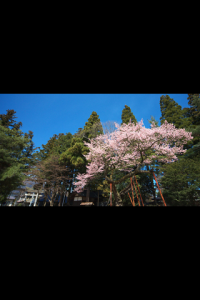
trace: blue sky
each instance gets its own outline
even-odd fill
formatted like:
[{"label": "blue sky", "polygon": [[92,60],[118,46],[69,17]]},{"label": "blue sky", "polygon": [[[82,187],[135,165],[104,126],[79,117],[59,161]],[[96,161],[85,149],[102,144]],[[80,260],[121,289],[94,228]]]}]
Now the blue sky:
[{"label": "blue sky", "polygon": [[187,98],[188,94],[168,94],[165,93],[161,94],[0,94],[0,114],[6,114],[6,110],[13,109],[16,111],[16,122],[22,122],[21,130],[28,133],[29,130],[33,131],[34,136],[32,141],[35,143],[35,147],[40,147],[48,142],[49,139],[55,134],[64,133],[64,134],[69,132],[73,134],[81,127],[82,129],[93,111],[97,112],[101,122],[114,121],[121,124],[121,117],[122,111],[125,105],[129,105],[138,122],[143,118],[144,125],[149,128],[148,118],[149,120],[152,114],[156,120],[159,120],[161,116],[160,105],[160,97],[163,95],[168,95],[176,101],[182,108],[189,107]]}]

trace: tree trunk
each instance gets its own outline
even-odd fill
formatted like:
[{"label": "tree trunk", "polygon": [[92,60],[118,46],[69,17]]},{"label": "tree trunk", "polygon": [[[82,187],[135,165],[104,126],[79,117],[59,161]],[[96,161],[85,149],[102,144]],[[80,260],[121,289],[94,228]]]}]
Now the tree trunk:
[{"label": "tree trunk", "polygon": [[[153,173],[150,173],[149,177],[150,175],[150,178],[151,184],[153,196],[155,204],[157,205],[157,201],[156,198],[154,185],[153,180]],[[147,169],[149,172],[149,168],[150,169],[148,165],[147,164]]]},{"label": "tree trunk", "polygon": [[87,189],[86,198],[86,202],[89,202],[90,191],[90,187],[88,185]]},{"label": "tree trunk", "polygon": [[99,206],[99,189],[98,192],[98,197],[97,206]]},{"label": "tree trunk", "polygon": [[70,195],[71,191],[73,181],[71,179],[69,189],[69,193]]},{"label": "tree trunk", "polygon": [[54,188],[54,190],[53,190],[51,199],[52,205],[54,203],[56,196],[56,188]]},{"label": "tree trunk", "polygon": [[64,191],[62,191],[60,195],[60,200],[58,206],[62,206],[63,199],[64,195]]},{"label": "tree trunk", "polygon": [[120,195],[116,188],[115,184],[113,182],[112,187],[112,188],[114,196],[114,206],[123,206],[123,203]]},{"label": "tree trunk", "polygon": [[[47,199],[48,197],[48,193],[46,189],[45,193],[44,202],[44,206],[46,206]],[[51,204],[51,200],[50,202],[50,206],[53,206]]]}]

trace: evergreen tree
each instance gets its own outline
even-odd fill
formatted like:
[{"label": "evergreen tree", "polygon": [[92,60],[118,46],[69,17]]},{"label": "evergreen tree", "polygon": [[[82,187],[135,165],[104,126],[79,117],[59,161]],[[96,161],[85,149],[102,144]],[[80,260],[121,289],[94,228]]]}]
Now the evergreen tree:
[{"label": "evergreen tree", "polygon": [[1,128],[0,148],[1,155],[0,160],[0,173],[1,189],[0,193],[7,194],[7,192],[4,193],[3,190],[12,192],[11,191],[18,187],[22,183],[22,179],[25,179],[25,175],[30,167],[34,164],[33,154],[34,148],[34,144],[32,140],[33,136],[33,132],[29,130],[29,133],[23,133],[20,129],[22,122],[15,123],[16,116],[16,112],[13,110],[7,110],[7,114],[0,114],[0,124]]},{"label": "evergreen tree", "polygon": [[185,159],[186,158],[182,158],[177,161],[173,163],[164,165],[160,170],[164,172],[164,176],[161,179],[161,184],[163,188],[163,195],[165,200],[167,204],[172,205],[195,205],[195,199],[200,198],[200,188],[199,190],[200,184],[200,164],[197,164],[195,160],[189,158]]},{"label": "evergreen tree", "polygon": [[188,149],[186,153],[184,155],[185,158],[191,158],[197,161],[197,163],[200,163],[200,125],[192,125],[186,129],[187,131],[192,132],[192,134],[193,138],[192,143],[187,143],[189,144],[187,149]]},{"label": "evergreen tree", "polygon": [[[26,135],[26,137],[22,136],[22,132],[20,130],[12,129],[6,127],[4,122],[4,126],[2,126],[2,122],[0,119],[0,202],[4,202],[9,194],[19,186],[22,185],[23,181],[26,177],[25,178],[26,167],[24,164],[25,159],[23,151],[26,153],[26,149],[29,146],[30,140]],[[27,163],[31,162],[26,160]]]},{"label": "evergreen tree", "polygon": [[[39,164],[39,162],[44,169],[44,171],[48,169],[44,166],[50,166],[52,158],[58,158],[58,164],[56,161],[56,167],[58,170],[64,167],[66,168],[66,166],[63,159],[60,160],[60,157],[71,147],[73,136],[71,133],[61,133],[59,134],[54,134],[52,138],[50,138],[46,145],[42,144],[42,149],[34,154],[35,160],[37,161],[37,165],[35,170],[34,171],[34,172],[38,172],[38,168]],[[71,190],[72,184],[74,179],[73,177],[75,173],[74,170],[74,166],[72,166],[68,161],[67,174],[67,175],[71,177],[67,181],[68,186],[69,184],[69,193]],[[60,185],[56,184],[57,192],[57,196],[61,195],[61,199],[64,195],[63,188],[65,188],[65,186],[60,181]],[[48,185],[46,185],[46,198],[48,194],[49,193],[48,186]],[[54,195],[55,197],[55,189],[52,195],[52,196],[54,200]],[[52,190],[52,185],[50,185],[49,186]],[[47,165],[44,165],[46,161]],[[55,164],[54,160],[53,163]],[[41,180],[40,176],[39,177]]]},{"label": "evergreen tree", "polygon": [[191,122],[187,129],[185,130],[192,132],[193,139],[188,145],[187,149],[189,149],[185,155],[185,157],[189,157],[195,159],[200,159],[200,99],[199,94],[188,94],[188,104],[191,106],[188,108],[184,108],[185,116],[190,118]]},{"label": "evergreen tree", "polygon": [[188,99],[187,97],[188,103],[190,106],[188,113],[192,120],[192,124],[195,125],[200,125],[200,95],[198,94],[188,94]]},{"label": "evergreen tree", "polygon": [[85,172],[86,166],[86,158],[83,156],[88,153],[88,149],[84,144],[82,139],[80,138],[73,137],[71,141],[71,145],[66,151],[61,154],[60,158],[60,162],[61,162],[68,166],[72,166],[80,172]]},{"label": "evergreen tree", "polygon": [[71,171],[71,177],[73,177],[73,179],[70,186],[70,191],[74,189],[72,184],[76,179],[76,174],[79,173],[84,173],[86,170],[86,166],[87,162],[85,157],[83,156],[88,153],[88,149],[89,148],[84,145],[83,139],[77,137],[73,137],[71,141],[71,145],[70,146],[66,151],[61,154],[59,159],[59,163],[68,167]]},{"label": "evergreen tree", "polygon": [[22,126],[22,122],[20,122],[16,123],[15,120],[17,117],[15,116],[16,112],[17,111],[11,110],[7,110],[7,113],[5,114],[0,114],[1,125],[6,128],[15,129],[16,131],[15,133],[19,135],[21,134],[22,135],[23,133],[19,131],[20,127]]},{"label": "evergreen tree", "polygon": [[196,109],[198,113],[198,117],[196,119],[198,122],[198,126],[200,122],[200,118],[199,114],[200,110],[200,96],[194,96],[193,99],[193,103],[196,107]]},{"label": "evergreen tree", "polygon": [[163,124],[166,119],[168,123],[173,123],[176,128],[186,128],[191,124],[191,120],[190,118],[185,116],[185,111],[183,110],[182,109],[180,105],[167,95],[165,96],[161,96],[160,99],[161,119],[160,117],[161,125]]},{"label": "evergreen tree", "polygon": [[[168,203],[175,205],[184,205],[194,203],[193,199],[194,199],[196,192],[197,187],[196,185],[197,181],[188,178],[195,178],[200,168],[200,127],[198,124],[198,99],[197,95],[188,94],[190,108],[184,108],[182,111],[180,106],[172,99],[168,96],[162,96],[160,100],[161,110],[162,115],[161,120],[161,125],[165,119],[169,122],[174,124],[177,128],[185,128],[187,132],[192,132],[193,140],[187,143],[183,148],[187,150],[185,154],[181,155],[177,155],[178,161],[169,165],[164,166],[160,168],[160,172],[162,185],[164,189],[164,198],[168,199]],[[190,201],[185,202],[184,197],[187,197]],[[187,177],[185,173],[186,167],[188,171]]]},{"label": "evergreen tree", "polygon": [[60,135],[54,134],[49,140],[46,145],[42,144],[42,149],[41,149],[34,154],[34,155],[38,162],[39,161],[47,159],[50,155],[54,154],[59,156],[60,155],[63,153],[70,147],[72,138],[73,137],[71,133],[66,133],[65,135],[62,133],[58,134]]},{"label": "evergreen tree", "polygon": [[83,138],[88,141],[88,139],[94,138],[95,137],[101,134],[103,134],[103,130],[99,117],[96,112],[93,111],[88,120],[85,124],[84,128],[83,129]]},{"label": "evergreen tree", "polygon": [[[61,160],[66,162],[65,163],[70,162],[75,169],[75,174],[80,173],[82,173],[86,171],[86,166],[87,162],[84,156],[82,156],[88,152],[88,147],[84,146],[84,142],[89,142],[89,139],[93,138],[101,134],[103,134],[103,128],[101,123],[99,117],[96,112],[93,111],[88,120],[85,124],[84,128],[79,128],[77,133],[74,135],[75,139],[73,139],[72,146],[69,151],[68,151],[62,156]],[[90,185],[88,185],[87,188],[87,193],[86,197],[88,202],[90,190]],[[96,184],[93,183],[93,188],[96,189]]]},{"label": "evergreen tree", "polygon": [[78,128],[78,131],[74,134],[74,138],[75,137],[83,138],[84,134],[84,132],[83,128]]},{"label": "evergreen tree", "polygon": [[128,124],[130,121],[131,118],[131,122],[135,124],[137,123],[137,121],[131,110],[129,106],[125,105],[125,107],[122,111],[122,116],[121,114],[122,123],[120,124],[126,123],[124,124]]},{"label": "evergreen tree", "polygon": [[66,133],[65,135],[62,133],[61,133],[57,136],[59,137],[55,140],[54,145],[51,151],[52,154],[55,154],[59,156],[63,153],[70,147],[73,136],[71,133]]}]

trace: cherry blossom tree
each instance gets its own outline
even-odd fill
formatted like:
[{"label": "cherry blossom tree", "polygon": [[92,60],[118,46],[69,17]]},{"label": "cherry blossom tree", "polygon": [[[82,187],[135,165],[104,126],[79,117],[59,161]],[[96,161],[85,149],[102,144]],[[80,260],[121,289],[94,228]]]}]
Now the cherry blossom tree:
[{"label": "cherry blossom tree", "polygon": [[[145,128],[143,124],[143,119],[135,125],[134,123],[118,125],[120,124],[115,123],[116,129],[114,132],[100,135],[95,138],[91,139],[89,143],[85,141],[85,145],[89,148],[90,152],[85,156],[88,162],[86,174],[77,174],[77,182],[74,183],[76,187],[75,191],[79,192],[90,182],[99,176],[100,177],[104,177],[108,183],[112,183],[113,191],[116,205],[120,205],[122,201],[121,196],[128,187],[121,191],[117,191],[116,185],[137,174],[144,173],[149,173],[153,170],[146,171],[144,170],[140,170],[142,166],[149,165],[153,163],[155,159],[160,162],[169,163],[176,161],[178,159],[176,154],[184,154],[187,150],[183,150],[183,145],[185,144],[193,138],[190,132],[186,132],[185,129],[176,129],[174,125],[169,123],[166,120],[160,127],[156,127],[155,123],[151,123],[151,128]],[[116,180],[115,175],[115,171],[125,171],[127,174]]]}]

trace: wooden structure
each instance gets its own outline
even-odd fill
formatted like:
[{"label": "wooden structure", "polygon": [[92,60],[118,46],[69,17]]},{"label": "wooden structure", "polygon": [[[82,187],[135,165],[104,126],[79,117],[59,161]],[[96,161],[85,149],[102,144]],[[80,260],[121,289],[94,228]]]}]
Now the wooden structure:
[{"label": "wooden structure", "polygon": [[84,202],[80,203],[80,206],[94,206],[94,203],[92,202]]},{"label": "wooden structure", "polygon": [[[87,197],[87,189],[84,189],[83,192],[78,193],[74,192],[69,195],[67,202],[67,206],[76,206],[85,205],[87,206],[90,205],[86,203],[93,203],[94,206],[97,206],[104,201],[105,201],[105,199],[102,195],[103,191],[90,191],[89,198],[89,202],[86,201]],[[98,201],[98,197],[99,199],[99,204]],[[99,196],[98,194],[99,192]]]},{"label": "wooden structure", "polygon": [[[138,204],[140,207],[142,202],[142,206],[144,206],[143,200],[141,194],[137,180],[135,175],[134,174],[134,178],[136,182],[138,190],[140,195],[140,199],[139,199],[136,187],[134,181],[133,181],[131,176],[130,178],[131,184],[132,196],[132,200],[130,194],[128,193],[130,200],[133,206],[135,206],[134,196],[133,189],[133,184],[134,186],[134,187],[138,203]],[[165,206],[167,206],[166,204],[160,188],[158,184],[158,182],[154,173],[155,172],[152,172],[157,185],[163,202]],[[110,183],[110,206],[112,206],[112,183]],[[141,198],[141,203],[140,204],[140,200]]]}]

